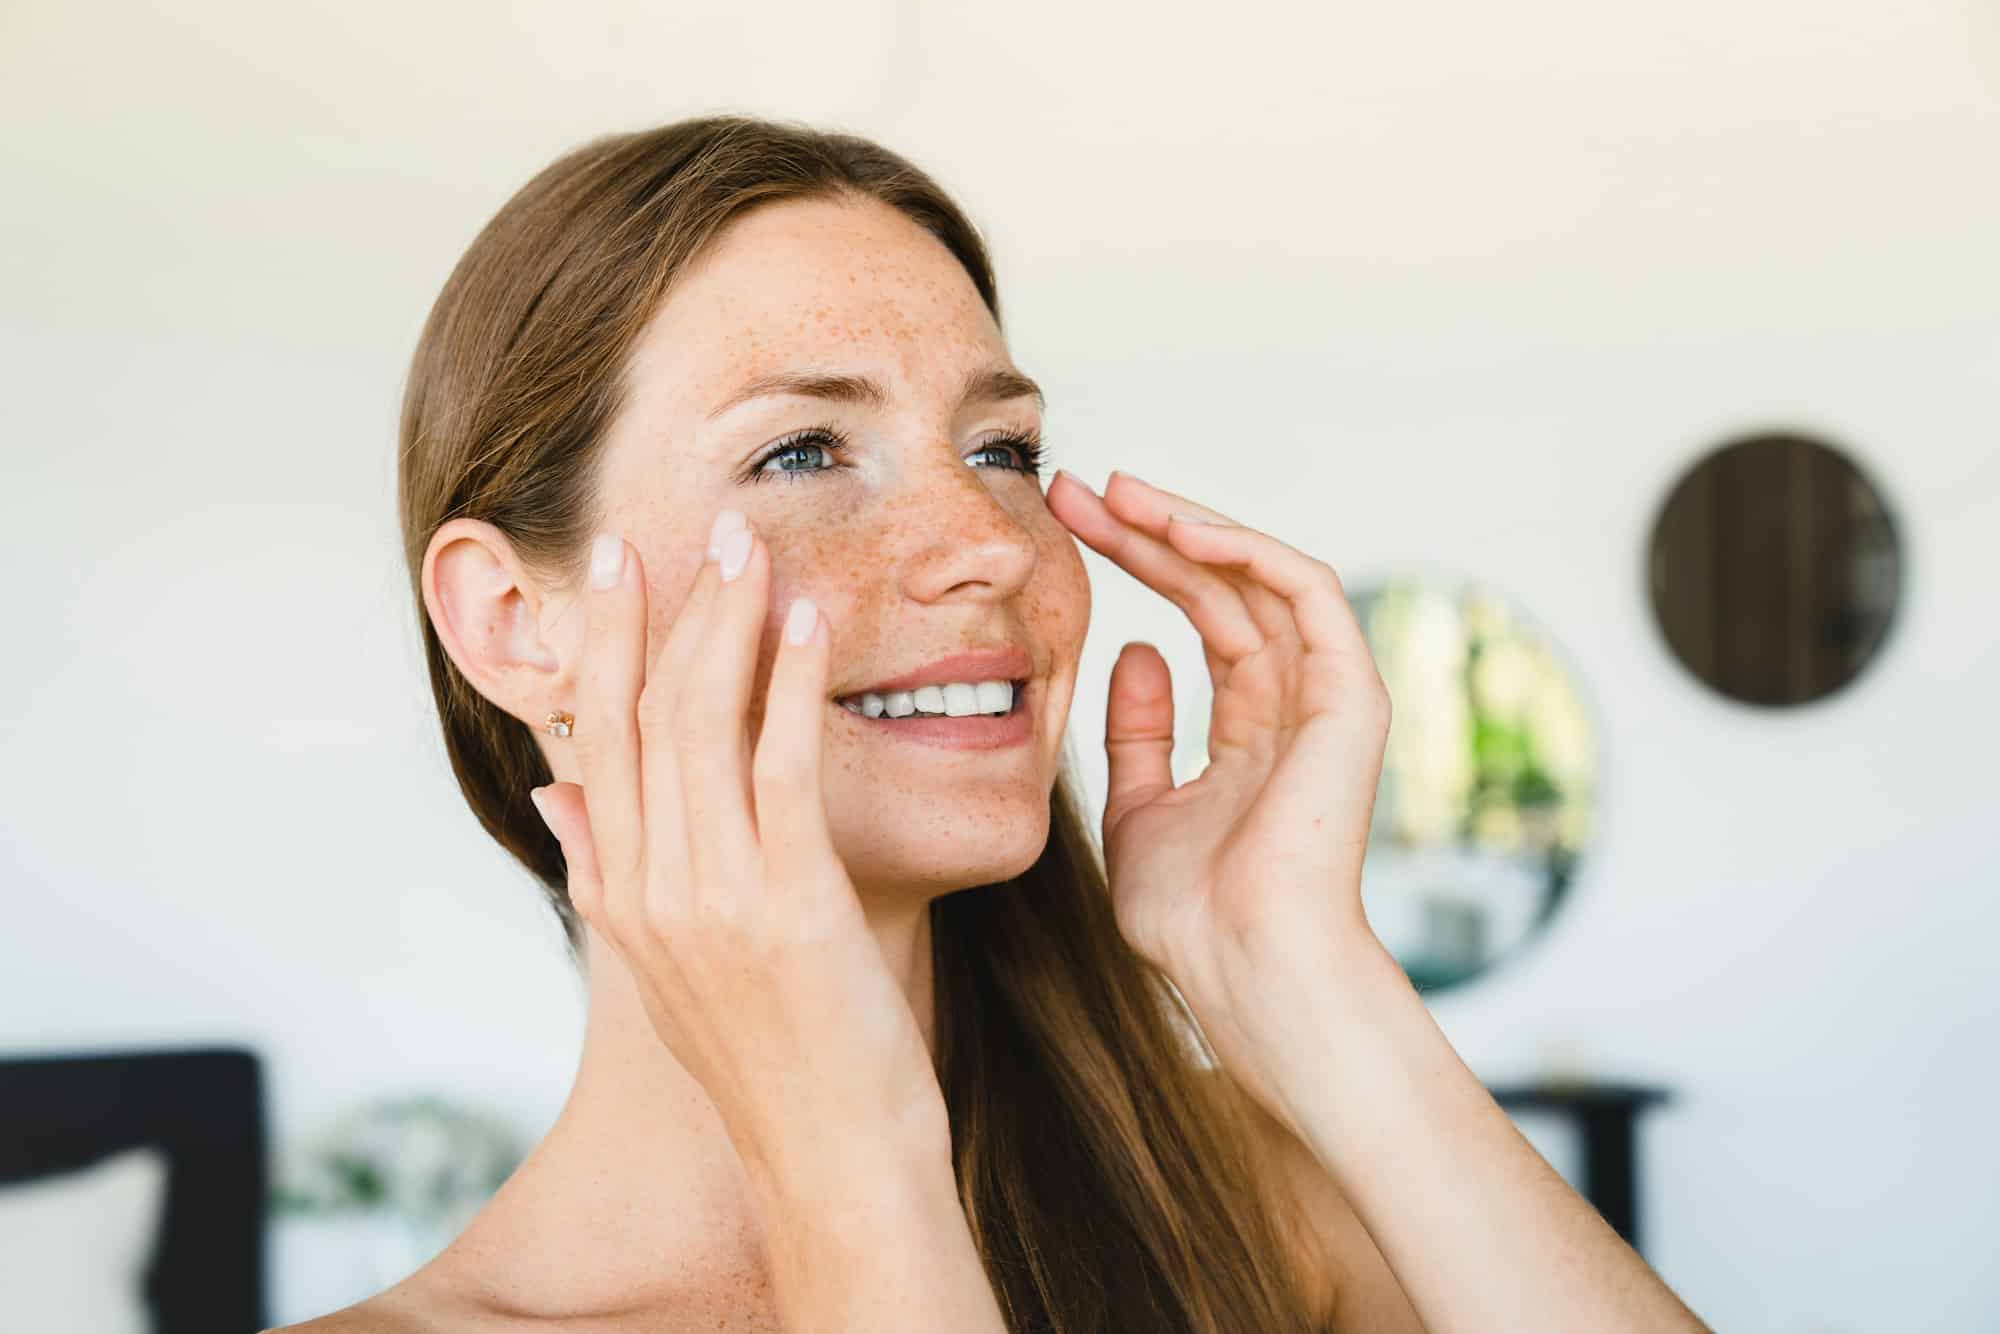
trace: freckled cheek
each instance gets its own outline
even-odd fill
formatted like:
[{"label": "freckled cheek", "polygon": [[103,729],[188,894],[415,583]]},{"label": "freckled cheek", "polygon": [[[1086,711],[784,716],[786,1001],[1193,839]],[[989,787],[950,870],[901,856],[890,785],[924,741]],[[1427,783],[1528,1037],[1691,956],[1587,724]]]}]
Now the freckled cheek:
[{"label": "freckled cheek", "polygon": [[1087,572],[1074,546],[1067,546],[1052,555],[1045,567],[1046,575],[1033,599],[1031,612],[1054,656],[1053,669],[1073,668],[1078,658],[1090,617],[1092,600]]},{"label": "freckled cheek", "polygon": [[851,605],[869,572],[882,570],[887,553],[872,550],[849,535],[788,533],[771,546],[772,570],[770,612],[780,622],[797,596],[811,597],[837,628],[840,623],[840,612]]},{"label": "freckled cheek", "polygon": [[652,662],[660,653],[686,605],[693,586],[693,578],[691,573],[663,587],[652,578],[647,581],[647,620],[648,624],[647,661]]}]

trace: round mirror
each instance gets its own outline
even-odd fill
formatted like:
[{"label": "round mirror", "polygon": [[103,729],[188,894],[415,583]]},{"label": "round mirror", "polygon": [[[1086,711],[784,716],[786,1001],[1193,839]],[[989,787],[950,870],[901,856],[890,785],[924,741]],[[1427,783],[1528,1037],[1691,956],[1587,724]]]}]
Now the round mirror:
[{"label": "round mirror", "polygon": [[1652,531],[1648,582],[1654,616],[1670,648],[1686,668],[1715,691],[1741,702],[1771,707],[1804,704],[1834,693],[1855,679],[1883,645],[1898,602],[1902,563],[1895,525],[1877,489],[1849,457],[1822,442],[1796,435],[1764,434],[1725,444],[1700,459],[1679,479],[1659,512]]},{"label": "round mirror", "polygon": [[1561,907],[1592,828],[1598,781],[1597,733],[1573,676],[1543,636],[1502,599],[1477,587],[1412,579],[1389,581],[1349,595],[1392,700],[1393,712],[1362,881],[1363,904],[1371,926],[1422,992],[1464,983],[1520,950]]}]

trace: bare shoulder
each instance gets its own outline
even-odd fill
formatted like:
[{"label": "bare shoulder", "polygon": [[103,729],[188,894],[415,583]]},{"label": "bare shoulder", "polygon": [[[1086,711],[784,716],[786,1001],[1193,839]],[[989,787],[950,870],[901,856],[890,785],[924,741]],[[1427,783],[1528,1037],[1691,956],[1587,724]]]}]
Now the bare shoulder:
[{"label": "bare shoulder", "polygon": [[1309,1277],[1318,1310],[1330,1315],[1336,1328],[1363,1328],[1387,1334],[1426,1334],[1422,1323],[1382,1253],[1336,1181],[1307,1146],[1249,1096],[1223,1070],[1209,1072],[1227,1097],[1241,1107],[1255,1129],[1256,1149],[1271,1180],[1296,1201],[1307,1233],[1296,1238],[1298,1264]]},{"label": "bare shoulder", "polygon": [[367,1301],[299,1323],[265,1330],[259,1334],[416,1334],[436,1327],[413,1321],[405,1315],[392,1310],[371,1307]]},{"label": "bare shoulder", "polygon": [[374,1298],[300,1323],[264,1330],[259,1334],[426,1334],[440,1328],[437,1324],[393,1305],[379,1305]]},{"label": "bare shoulder", "polygon": [[442,1330],[465,1331],[483,1330],[493,1326],[470,1311],[446,1311],[424,1297],[407,1282],[352,1305],[303,1322],[263,1331],[259,1334],[436,1334]]},{"label": "bare shoulder", "polygon": [[531,1306],[501,1297],[477,1276],[435,1260],[390,1289],[345,1308],[297,1324],[266,1330],[259,1334],[549,1334],[557,1329],[567,1334],[771,1334],[779,1328],[771,1310],[744,1297],[744,1286],[732,1270],[729,1283],[628,1294],[633,1300],[576,1300],[574,1293],[538,1291]]}]

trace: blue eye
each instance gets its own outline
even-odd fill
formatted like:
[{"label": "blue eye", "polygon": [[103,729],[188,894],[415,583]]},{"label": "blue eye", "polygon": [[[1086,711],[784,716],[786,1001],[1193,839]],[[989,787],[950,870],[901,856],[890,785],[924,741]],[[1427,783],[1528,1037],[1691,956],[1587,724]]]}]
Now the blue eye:
[{"label": "blue eye", "polygon": [[[799,430],[779,441],[753,464],[747,481],[758,482],[775,475],[793,481],[814,474],[834,470],[833,466],[821,467],[804,464],[790,467],[790,460],[819,456],[823,458],[850,447],[846,435],[830,423]],[[1039,434],[1010,432],[988,440],[974,455],[1002,449],[1011,450],[1020,463],[1001,465],[1010,470],[1038,476],[1042,468],[1044,448]]]},{"label": "blue eye", "polygon": [[[803,457],[809,457],[812,450],[824,456],[831,450],[841,447],[839,442],[830,441],[823,443],[807,440],[799,440],[776,448],[766,454],[753,475],[760,478],[776,473],[789,477],[803,473],[823,470],[803,465],[792,466],[793,460]],[[768,469],[765,465],[776,462],[780,465],[774,470]]]},{"label": "blue eye", "polygon": [[1039,475],[1043,461],[1043,444],[1038,433],[1023,434],[1010,432],[987,442],[978,452],[1004,448],[1009,449],[1022,461],[1014,470],[1033,475]]},{"label": "blue eye", "polygon": [[[822,456],[847,448],[847,437],[835,427],[829,424],[807,428],[791,434],[779,441],[753,464],[745,480],[759,482],[770,476],[781,475],[789,482],[813,473],[831,470],[808,465],[789,466],[790,461],[801,457],[810,458],[815,450]],[[782,465],[774,470],[766,465],[779,461]]]}]

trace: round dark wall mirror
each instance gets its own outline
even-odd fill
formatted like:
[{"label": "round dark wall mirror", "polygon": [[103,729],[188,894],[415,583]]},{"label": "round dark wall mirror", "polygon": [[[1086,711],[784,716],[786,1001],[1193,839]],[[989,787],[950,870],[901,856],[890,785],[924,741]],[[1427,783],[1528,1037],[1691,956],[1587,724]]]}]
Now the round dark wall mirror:
[{"label": "round dark wall mirror", "polygon": [[1878,490],[1851,459],[1829,444],[1797,434],[1761,434],[1722,445],[1699,460],[1677,482],[1656,517],[1651,539],[1648,583],[1654,616],[1668,644],[1684,666],[1709,687],[1740,702],[1771,707],[1804,704],[1833,694],[1854,680],[1883,645],[1898,605],[1902,562],[1896,526]]}]

